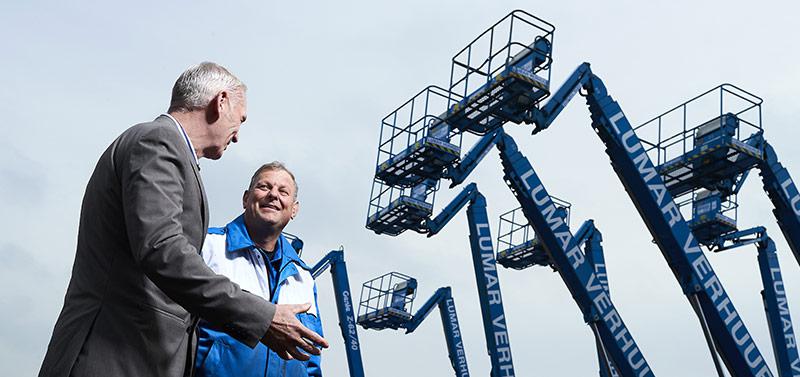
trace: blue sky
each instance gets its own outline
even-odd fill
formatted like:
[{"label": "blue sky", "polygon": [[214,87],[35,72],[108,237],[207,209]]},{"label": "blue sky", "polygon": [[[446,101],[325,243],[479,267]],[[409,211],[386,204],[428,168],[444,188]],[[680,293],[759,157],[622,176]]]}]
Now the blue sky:
[{"label": "blue sky", "polygon": [[[453,286],[471,370],[475,375],[489,374],[468,244],[466,216],[460,215],[434,239],[408,233],[397,237],[378,236],[364,228],[381,118],[425,86],[448,83],[451,57],[488,26],[519,7],[556,25],[552,82],[559,86],[579,63],[589,61],[634,125],[726,81],[764,98],[763,121],[767,136],[794,177],[800,177],[800,150],[796,148],[799,80],[795,3],[658,1],[558,2],[507,1],[311,2],[176,2],[26,1],[0,4],[4,78],[0,98],[3,114],[4,148],[0,149],[0,225],[5,231],[0,247],[0,358],[8,376],[36,374],[70,278],[82,192],[99,155],[118,134],[135,123],[151,120],[167,108],[172,82],[186,66],[208,59],[225,65],[249,85],[249,112],[239,140],[220,161],[201,161],[214,226],[224,224],[239,213],[241,193],[254,169],[264,162],[280,159],[296,172],[300,186],[301,213],[287,229],[306,240],[305,258],[312,264],[330,250],[345,246],[352,289],[357,295],[362,281],[395,270],[417,277],[421,301],[441,286]],[[513,125],[508,128],[538,170],[550,192],[573,203],[573,227],[592,217],[603,232],[612,297],[655,373],[661,376],[706,376],[714,373],[696,319],[607,160],[581,100],[575,100],[544,136],[530,137],[529,129]],[[592,336],[559,276],[545,269],[499,271],[517,375],[593,375],[597,369]],[[451,375],[438,316],[433,316],[412,335],[360,330],[366,371],[370,376]],[[772,354],[761,304],[755,249],[748,248],[708,256],[761,349],[772,360]],[[776,240],[795,320],[800,314],[800,272],[770,212],[771,206],[754,174],[740,197],[740,224],[766,226]],[[347,374],[329,276],[318,281],[325,332],[333,347],[324,354],[323,368],[330,377]],[[471,177],[487,198],[491,220],[517,205],[503,182],[498,159],[492,152]],[[436,212],[457,192],[444,190],[438,194]]]}]

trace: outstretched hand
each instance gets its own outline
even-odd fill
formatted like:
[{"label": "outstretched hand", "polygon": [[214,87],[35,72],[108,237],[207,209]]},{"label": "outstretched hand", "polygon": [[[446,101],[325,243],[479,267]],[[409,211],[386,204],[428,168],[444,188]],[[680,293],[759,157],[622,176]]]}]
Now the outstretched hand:
[{"label": "outstretched hand", "polygon": [[[276,311],[270,326],[265,335],[260,341],[275,352],[282,358],[288,360],[295,359],[303,361],[308,360],[310,355],[320,355],[320,351],[317,346],[325,348],[329,346],[326,340],[316,333],[308,329],[296,318],[296,314],[303,313],[311,308],[311,303],[304,304],[284,304],[276,305]],[[301,348],[305,353],[300,351]]]}]

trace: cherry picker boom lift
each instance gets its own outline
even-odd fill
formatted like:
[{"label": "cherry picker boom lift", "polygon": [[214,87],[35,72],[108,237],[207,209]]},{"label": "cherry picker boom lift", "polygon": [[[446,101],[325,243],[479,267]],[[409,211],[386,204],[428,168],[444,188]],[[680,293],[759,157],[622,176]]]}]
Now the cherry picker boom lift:
[{"label": "cherry picker boom lift", "polygon": [[364,377],[364,371],[362,359],[360,351],[360,344],[357,333],[356,323],[346,265],[344,258],[344,248],[331,251],[313,267],[311,272],[314,279],[318,278],[326,269],[330,268],[330,272],[332,277],[336,301],[340,329],[344,340],[345,349],[350,377]]},{"label": "cherry picker boom lift", "polygon": [[[730,84],[723,84],[697,96],[637,127],[637,131],[658,127],[662,132],[669,128],[671,115],[681,117],[681,122],[672,125],[683,129],[672,135],[663,136],[659,133],[656,140],[643,140],[651,153],[655,152],[658,163],[657,169],[662,176],[671,194],[676,197],[704,188],[709,191],[719,191],[724,200],[738,192],[751,169],[758,169],[762,179],[763,187],[774,207],[773,213],[796,259],[800,264],[800,194],[787,169],[781,164],[773,147],[766,141],[761,124],[761,98]],[[719,99],[713,119],[702,119],[702,124],[692,127],[686,116],[686,112],[709,114],[700,106],[694,104],[712,96]],[[749,135],[744,134],[747,129],[754,131]]]},{"label": "cherry picker boom lift", "polygon": [[471,183],[464,188],[442,211],[439,215],[424,223],[428,237],[434,236],[467,204],[467,215],[470,232],[469,237],[473,263],[478,289],[487,348],[492,365],[492,376],[514,376],[513,363],[502,298],[490,230],[485,197],[479,192],[475,183]]},{"label": "cherry picker boom lift", "polygon": [[408,334],[416,330],[434,308],[438,307],[444,330],[449,359],[456,377],[469,377],[469,373],[463,343],[462,337],[455,306],[450,287],[439,288],[422,306],[413,316],[410,312],[416,295],[417,283],[416,279],[393,271],[364,283],[361,294],[358,322],[363,328],[379,330],[404,328]]},{"label": "cherry picker boom lift", "polygon": [[465,174],[472,171],[489,149],[495,146],[499,149],[504,172],[505,181],[517,199],[528,222],[533,228],[544,249],[584,315],[584,320],[590,327],[601,350],[601,359],[609,360],[608,374],[617,373],[623,376],[651,376],[653,373],[610,298],[606,287],[596,273],[591,261],[594,256],[588,258],[579,247],[579,239],[573,236],[564,218],[559,215],[559,206],[547,192],[530,163],[517,149],[516,144],[510,136],[500,127],[480,139],[463,160],[469,161],[469,165],[458,166],[455,170]]},{"label": "cherry picker boom lift", "polygon": [[[755,243],[758,252],[757,259],[763,288],[761,293],[779,376],[784,377],[793,377],[800,376],[800,359],[788,305],[786,289],[783,281],[775,245],[763,226],[742,230],[736,230],[720,235],[715,235],[713,239],[698,238],[699,242],[713,251],[719,252]],[[716,213],[714,217],[718,218],[723,217],[717,210],[711,210]],[[709,213],[704,213],[698,216],[707,217]],[[696,223],[699,218],[695,217],[692,222]]]},{"label": "cherry picker boom lift", "polygon": [[658,137],[649,141],[642,138],[648,153],[655,156],[659,164],[656,168],[663,178],[667,188],[681,207],[691,205],[692,218],[689,225],[699,243],[711,251],[718,252],[752,244],[757,246],[759,267],[763,285],[762,296],[780,377],[800,376],[800,363],[784,285],[774,243],[762,226],[741,230],[737,229],[738,213],[738,195],[751,169],[760,168],[765,190],[775,205],[774,213],[790,244],[796,243],[800,236],[793,228],[797,222],[797,216],[787,209],[791,207],[791,197],[788,193],[796,190],[785,168],[778,162],[773,149],[764,139],[761,123],[761,98],[730,84],[723,84],[685,102],[636,128],[641,134],[650,131]]},{"label": "cherry picker boom lift", "polygon": [[[520,221],[519,218],[524,219],[524,214],[519,214],[523,208],[519,207],[500,216],[497,245],[498,245],[497,260],[503,267],[521,270],[537,265],[550,267],[557,271],[553,261],[547,253],[540,240],[536,237],[533,228],[526,221]],[[602,235],[591,219],[584,222],[575,234],[575,238],[578,244],[583,246],[588,263],[594,267],[594,272],[606,293],[610,296],[602,245]],[[609,361],[603,345],[596,337],[600,377],[618,377],[619,375],[613,365]],[[569,210],[571,205],[564,201],[553,198],[558,216],[569,225]]]},{"label": "cherry picker boom lift", "polygon": [[[397,235],[408,229],[433,236],[465,205],[469,203],[470,240],[488,352],[492,364],[491,376],[498,377],[515,375],[486,210],[485,200],[474,185],[468,186],[437,218],[432,218],[433,201],[442,176],[460,157],[461,133],[468,132],[480,135],[496,125],[509,120],[519,121],[529,107],[548,94],[550,52],[554,27],[541,19],[521,11],[514,11],[481,34],[452,59],[450,87],[446,89],[429,86],[383,119],[382,124],[377,164],[366,227],[380,234]],[[488,46],[488,58],[478,57]],[[484,113],[483,109],[493,109],[493,114]]]},{"label": "cherry picker boom lift", "polygon": [[617,102],[610,97],[601,79],[593,74],[588,63],[584,63],[568,78],[566,82],[544,106],[532,110],[528,122],[535,124],[534,134],[548,128],[567,103],[580,89],[584,89],[591,116],[593,128],[604,143],[614,169],[647,226],[700,321],[709,344],[718,374],[723,375],[715,354],[719,354],[730,373],[736,376],[773,376],[766,362],[707,259],[669,191]]},{"label": "cherry picker boom lift", "polygon": [[[489,41],[490,55],[484,60],[471,61],[473,48],[479,40],[474,41],[453,59],[450,88],[446,90],[434,87],[427,88],[384,119],[378,161],[366,227],[378,233],[397,235],[408,228],[423,233],[430,230],[427,225],[440,223],[429,221],[433,206],[433,199],[441,178],[451,179],[451,187],[460,184],[495,143],[500,147],[501,157],[515,151],[515,161],[523,159],[510,137],[499,129],[506,121],[521,122],[549,93],[549,68],[551,60],[552,26],[524,12],[515,11],[482,34],[492,36],[503,20],[514,20],[524,14],[549,26],[547,33],[536,37],[531,44],[511,42],[494,52]],[[605,290],[564,223],[556,219],[554,206],[536,207],[531,196],[517,196],[526,216],[538,233],[542,232],[545,246],[562,278],[584,314],[585,319],[617,370],[624,376],[652,376],[650,368],[636,345]],[[511,182],[519,166],[507,167],[507,181],[515,194],[524,191],[522,184],[535,175],[529,163],[521,181]],[[460,158],[460,135],[465,132],[484,136],[464,158]],[[431,99],[447,96],[447,110],[439,116],[432,110]],[[478,240],[478,247],[491,249],[491,236],[484,241]],[[416,107],[424,109],[422,117],[412,114],[418,99],[422,99]],[[456,209],[465,204],[460,195],[451,207]],[[456,212],[448,207],[442,214],[449,220]],[[409,119],[409,123],[398,128],[396,119]],[[493,368],[492,376],[508,372]],[[463,76],[455,75],[456,69],[465,69]],[[399,112],[406,107],[411,108],[410,115]],[[464,196],[474,187],[466,186]]]},{"label": "cherry picker boom lift", "polygon": [[[432,218],[433,196],[438,187],[438,179],[431,178],[443,175],[443,169],[459,157],[461,148],[450,143],[450,139],[440,137],[451,133],[439,118],[425,113],[417,123],[430,123],[427,135],[391,158],[391,162],[378,167],[372,194],[378,193],[371,202],[371,214],[368,218],[367,227],[379,234],[398,235],[407,230],[411,230],[432,236],[438,233],[457,213],[461,208],[468,204],[469,238],[482,316],[484,332],[493,377],[514,376],[513,361],[494,254],[485,198],[479,193],[475,184],[468,185],[438,216]],[[435,99],[447,100],[444,89],[429,86],[391,114],[386,119],[406,118],[398,115],[408,107],[428,109]],[[384,208],[374,204],[383,202],[387,196],[391,201]],[[389,178],[379,172],[395,169]],[[403,188],[404,182],[415,186],[411,188]],[[405,134],[392,132],[396,138]],[[440,164],[435,172],[429,169]]]}]

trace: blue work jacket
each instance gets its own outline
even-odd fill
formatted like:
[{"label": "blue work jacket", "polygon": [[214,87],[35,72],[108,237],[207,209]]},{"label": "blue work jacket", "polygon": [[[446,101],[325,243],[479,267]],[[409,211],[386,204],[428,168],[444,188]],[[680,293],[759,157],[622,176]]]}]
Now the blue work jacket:
[{"label": "blue work jacket", "polygon": [[[274,257],[281,259],[274,291],[270,298],[270,281],[267,272],[269,262],[264,254],[254,245],[245,227],[243,216],[239,216],[223,228],[211,228],[202,249],[203,259],[216,272],[227,276],[246,290],[277,304],[298,304],[313,302],[309,312],[298,314],[298,318],[304,326],[322,335],[322,329],[317,302],[316,288],[308,266],[301,260],[286,238],[282,234],[277,242]],[[198,329],[198,346],[195,377],[224,377],[228,376],[245,377],[321,377],[320,356],[312,355],[309,361],[284,360],[261,343],[252,349],[201,320]]]}]

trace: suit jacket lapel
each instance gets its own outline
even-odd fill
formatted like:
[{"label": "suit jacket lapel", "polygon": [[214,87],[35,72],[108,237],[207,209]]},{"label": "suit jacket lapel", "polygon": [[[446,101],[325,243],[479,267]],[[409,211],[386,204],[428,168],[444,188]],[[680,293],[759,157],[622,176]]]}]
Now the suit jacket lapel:
[{"label": "suit jacket lapel", "polygon": [[196,163],[192,163],[193,169],[201,194],[201,208],[203,227],[204,230],[203,239],[204,240],[207,229],[208,229],[209,217],[207,201],[207,198],[201,176],[199,172],[199,167]]},{"label": "suit jacket lapel", "polygon": [[201,194],[201,204],[200,202],[203,228],[204,229],[202,242],[201,245],[204,241],[209,221],[209,215],[208,211],[207,198],[201,176],[199,170],[199,166],[194,155],[192,155],[193,151],[189,151],[189,146],[185,142],[185,138],[183,132],[177,128],[181,125],[176,124],[170,117],[163,115],[156,120],[163,120],[170,123],[170,126],[174,128],[179,133],[181,140],[184,140],[185,150],[186,151],[185,156],[189,159],[189,164],[192,168],[199,189]]}]

